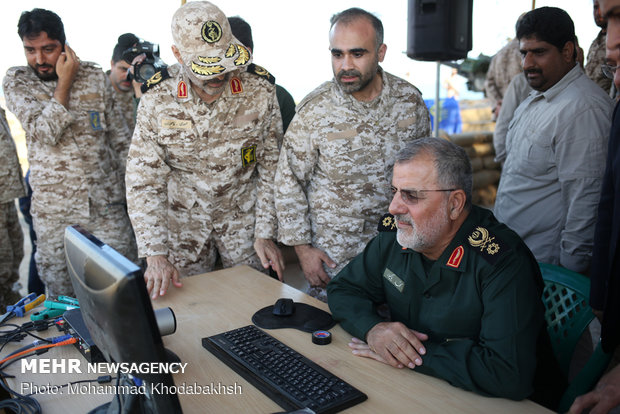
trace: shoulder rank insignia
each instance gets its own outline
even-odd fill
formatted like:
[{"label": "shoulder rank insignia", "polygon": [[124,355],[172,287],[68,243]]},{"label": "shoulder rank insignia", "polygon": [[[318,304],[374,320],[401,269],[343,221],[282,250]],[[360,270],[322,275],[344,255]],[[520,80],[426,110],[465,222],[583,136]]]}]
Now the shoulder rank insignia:
[{"label": "shoulder rank insignia", "polygon": [[475,251],[482,255],[485,259],[493,264],[496,260],[506,249],[501,240],[490,234],[488,230],[482,227],[477,227],[468,238],[469,244],[473,247]]},{"label": "shoulder rank insignia", "polygon": [[382,216],[378,223],[377,230],[380,232],[393,232],[397,231],[396,223],[393,215],[386,213],[386,214]]},{"label": "shoulder rank insignia", "polygon": [[144,93],[154,86],[160,83],[164,80],[170,78],[170,76],[166,68],[163,68],[163,69],[157,72],[143,84],[142,83],[141,89],[142,93]]},{"label": "shoulder rank insignia", "polygon": [[247,66],[247,72],[251,73],[264,78],[268,80],[271,84],[275,84],[276,79],[275,78],[275,77],[264,68],[260,66],[253,63]]}]

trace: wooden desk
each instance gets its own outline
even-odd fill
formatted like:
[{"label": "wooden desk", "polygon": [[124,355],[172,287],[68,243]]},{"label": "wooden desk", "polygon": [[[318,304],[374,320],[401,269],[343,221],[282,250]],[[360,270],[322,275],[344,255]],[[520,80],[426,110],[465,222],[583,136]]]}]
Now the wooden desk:
[{"label": "wooden desk", "polygon": [[[237,384],[241,385],[241,395],[179,395],[184,413],[270,413],[282,411],[280,407],[208,352],[201,346],[201,338],[250,324],[254,312],[275,302],[278,298],[286,297],[327,310],[327,305],[301,292],[244,266],[182,279],[183,287],[179,289],[173,287],[166,296],[153,302],[155,308],[170,306],[174,310],[177,320],[177,332],[164,338],[164,344],[188,364],[184,374],[173,375],[176,386],[183,383],[204,385],[220,383],[224,386]],[[267,332],[353,385],[368,395],[368,400],[348,410],[357,413],[388,413],[409,412],[432,413],[550,413],[552,412],[528,400],[517,402],[504,399],[483,397],[451,386],[447,382],[406,369],[399,370],[378,362],[352,355],[347,345],[351,337],[339,325],[331,329],[333,340],[329,346],[312,345],[310,334],[292,329],[267,330]],[[89,408],[111,400],[111,396],[74,396],[70,399],[65,396],[45,395],[38,397],[45,413],[65,413],[70,406],[72,412],[85,412]],[[39,383],[61,384],[75,380],[75,376],[54,376],[52,380],[49,375]],[[69,347],[61,350],[64,356],[76,357],[77,351]],[[45,358],[60,358],[59,354],[52,353],[45,354]],[[14,364],[12,374],[20,370]],[[18,383],[25,378],[17,378]]]}]

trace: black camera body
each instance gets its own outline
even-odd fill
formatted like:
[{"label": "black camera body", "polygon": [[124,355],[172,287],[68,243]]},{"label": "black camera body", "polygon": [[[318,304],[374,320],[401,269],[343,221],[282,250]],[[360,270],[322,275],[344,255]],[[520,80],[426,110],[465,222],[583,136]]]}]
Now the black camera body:
[{"label": "black camera body", "polygon": [[167,67],[163,60],[159,56],[159,45],[142,40],[132,47],[124,51],[122,55],[122,59],[130,63],[138,56],[142,54],[147,55],[143,62],[134,64],[134,74],[128,73],[128,80],[134,79],[140,83],[144,83],[159,71]]}]

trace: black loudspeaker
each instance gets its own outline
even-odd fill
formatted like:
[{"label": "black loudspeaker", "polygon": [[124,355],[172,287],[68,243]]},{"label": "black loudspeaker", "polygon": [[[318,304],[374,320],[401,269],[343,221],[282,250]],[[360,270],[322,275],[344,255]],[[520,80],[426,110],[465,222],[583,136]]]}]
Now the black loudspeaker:
[{"label": "black loudspeaker", "polygon": [[407,56],[413,59],[427,61],[446,61],[462,59],[467,57],[467,53],[472,49],[472,16],[473,0],[408,0],[408,35]]}]

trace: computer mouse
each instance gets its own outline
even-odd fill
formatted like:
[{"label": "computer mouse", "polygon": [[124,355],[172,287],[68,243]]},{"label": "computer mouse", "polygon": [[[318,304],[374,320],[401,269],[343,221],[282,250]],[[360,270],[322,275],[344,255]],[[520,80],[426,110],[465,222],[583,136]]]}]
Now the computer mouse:
[{"label": "computer mouse", "polygon": [[272,313],[277,316],[289,316],[293,314],[295,307],[293,299],[287,298],[279,298],[275,303],[273,307]]}]

